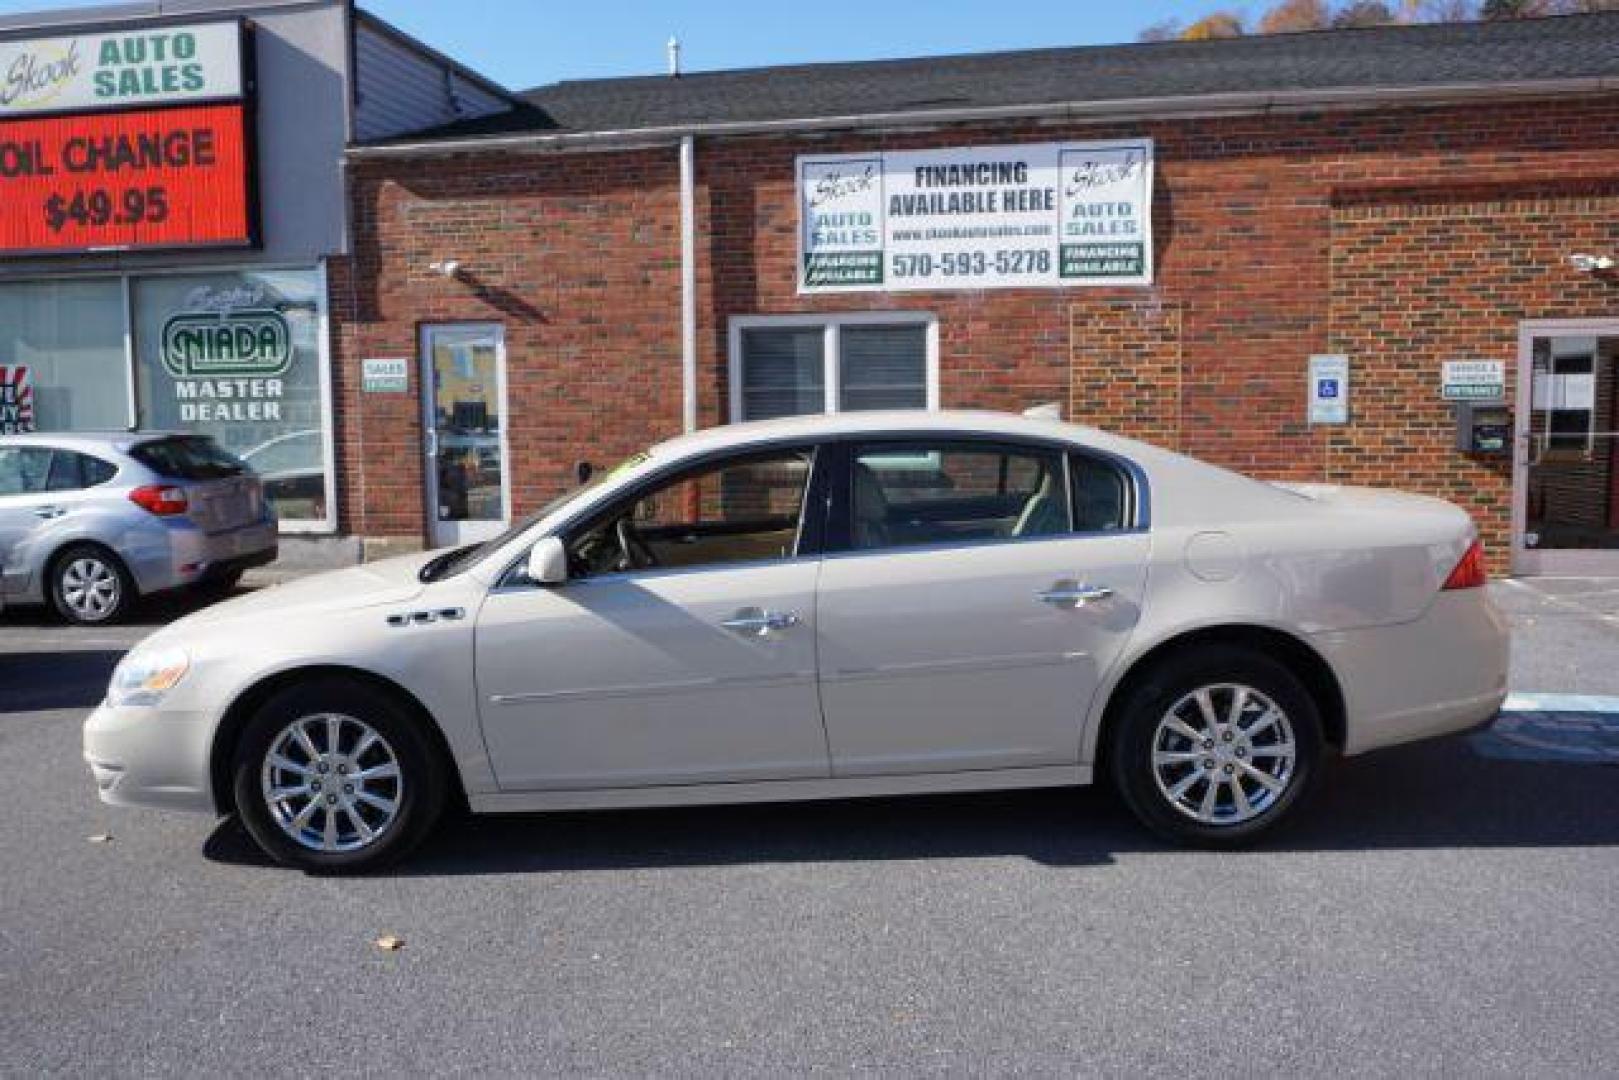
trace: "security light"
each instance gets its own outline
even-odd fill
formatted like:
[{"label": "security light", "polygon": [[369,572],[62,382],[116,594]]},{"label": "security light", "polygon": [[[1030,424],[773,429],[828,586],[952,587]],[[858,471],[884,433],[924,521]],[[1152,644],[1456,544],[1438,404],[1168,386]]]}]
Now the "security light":
[{"label": "security light", "polygon": [[1568,262],[1576,270],[1582,273],[1590,273],[1611,271],[1616,265],[1613,256],[1597,256],[1581,253],[1577,253],[1568,256]]}]

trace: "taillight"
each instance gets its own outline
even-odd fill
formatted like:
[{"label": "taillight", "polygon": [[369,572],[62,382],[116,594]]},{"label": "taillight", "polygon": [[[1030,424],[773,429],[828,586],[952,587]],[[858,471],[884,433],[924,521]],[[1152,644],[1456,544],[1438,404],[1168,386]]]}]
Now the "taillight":
[{"label": "taillight", "polygon": [[1443,591],[1484,587],[1487,583],[1487,576],[1484,552],[1481,542],[1475,539],[1450,574],[1443,586]]},{"label": "taillight", "polygon": [[185,490],[177,487],[158,485],[150,485],[137,488],[129,492],[128,498],[137,505],[155,515],[162,516],[173,516],[185,514],[190,506]]}]

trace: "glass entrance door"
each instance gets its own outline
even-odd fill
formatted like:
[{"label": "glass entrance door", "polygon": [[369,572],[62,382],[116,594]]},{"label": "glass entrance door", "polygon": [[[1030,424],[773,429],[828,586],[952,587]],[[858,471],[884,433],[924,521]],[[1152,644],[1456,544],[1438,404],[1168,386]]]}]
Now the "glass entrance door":
[{"label": "glass entrance door", "polygon": [[426,326],[422,332],[422,347],[425,471],[431,540],[435,546],[450,546],[491,538],[503,530],[509,519],[508,457],[505,436],[505,355],[502,328],[497,325],[457,325]]},{"label": "glass entrance door", "polygon": [[1518,441],[1515,570],[1529,574],[1619,574],[1619,383],[1615,377],[1619,361],[1619,321],[1526,327],[1520,346],[1520,402],[1528,402],[1517,418]]}]

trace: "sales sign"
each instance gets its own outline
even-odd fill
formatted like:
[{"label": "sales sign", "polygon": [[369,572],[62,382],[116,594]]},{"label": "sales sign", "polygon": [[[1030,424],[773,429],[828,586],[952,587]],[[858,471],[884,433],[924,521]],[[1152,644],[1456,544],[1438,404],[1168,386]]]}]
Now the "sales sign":
[{"label": "sales sign", "polygon": [[249,199],[247,117],[243,103],[112,113],[94,113],[0,123],[0,253],[14,254],[188,246],[242,246],[254,241]]},{"label": "sales sign", "polygon": [[35,430],[33,391],[30,367],[21,365],[0,365],[0,435],[28,433]]},{"label": "sales sign", "polygon": [[797,161],[800,216],[800,292],[883,291],[1151,284],[1153,279],[1152,206],[1154,151],[1150,139],[1107,142],[1058,143],[801,157]]},{"label": "sales sign", "polygon": [[409,360],[402,358],[367,358],[362,360],[362,391],[366,393],[408,393],[409,383]]},{"label": "sales sign", "polygon": [[0,119],[32,114],[118,109],[161,103],[194,102],[242,98],[244,91],[242,56],[243,31],[240,22],[232,21],[0,42]]}]

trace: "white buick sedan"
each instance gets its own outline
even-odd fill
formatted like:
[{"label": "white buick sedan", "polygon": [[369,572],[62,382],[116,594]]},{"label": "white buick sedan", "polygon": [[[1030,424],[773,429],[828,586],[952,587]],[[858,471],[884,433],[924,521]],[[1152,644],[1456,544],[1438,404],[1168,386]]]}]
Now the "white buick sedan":
[{"label": "white buick sedan", "polygon": [[333,572],[218,605],[161,629],[126,657],[84,732],[84,751],[104,801],[236,813],[269,855],[320,872],[372,868],[412,849],[450,801],[484,812],[733,803],[1088,784],[1105,774],[1145,826],[1174,841],[1224,847],[1249,840],[1286,817],[1313,783],[1325,753],[1351,754],[1475,726],[1494,716],[1505,695],[1508,631],[1486,595],[1483,559],[1470,518],[1446,502],[1389,492],[1267,484],[1094,429],[996,414],[901,412],[794,419],[719,428],[659,445],[484,544]]}]

